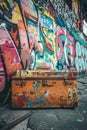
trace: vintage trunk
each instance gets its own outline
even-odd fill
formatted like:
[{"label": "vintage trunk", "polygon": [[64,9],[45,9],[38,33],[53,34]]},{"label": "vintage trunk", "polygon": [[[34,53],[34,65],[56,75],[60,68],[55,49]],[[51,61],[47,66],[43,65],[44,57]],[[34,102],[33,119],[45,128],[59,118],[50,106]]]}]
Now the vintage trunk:
[{"label": "vintage trunk", "polygon": [[54,70],[48,71],[36,70],[38,71],[32,70],[34,71],[28,70],[29,71],[20,70],[22,71],[17,71],[17,73],[12,78],[12,108],[43,108],[67,107],[73,107],[77,105],[78,103],[77,87],[77,83],[76,72],[52,71]]}]

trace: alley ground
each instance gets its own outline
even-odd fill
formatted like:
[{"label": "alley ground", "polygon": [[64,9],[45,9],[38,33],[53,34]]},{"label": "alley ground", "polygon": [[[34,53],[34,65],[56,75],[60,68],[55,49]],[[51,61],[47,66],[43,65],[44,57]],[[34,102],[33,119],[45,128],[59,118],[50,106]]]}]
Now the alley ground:
[{"label": "alley ground", "polygon": [[2,107],[0,107],[0,130],[87,130],[87,77],[82,78],[78,79],[78,101],[79,101],[78,105],[79,106],[74,109],[59,109],[61,108],[55,109],[41,109],[35,110],[35,109],[17,110],[12,110],[9,105],[6,105]]}]

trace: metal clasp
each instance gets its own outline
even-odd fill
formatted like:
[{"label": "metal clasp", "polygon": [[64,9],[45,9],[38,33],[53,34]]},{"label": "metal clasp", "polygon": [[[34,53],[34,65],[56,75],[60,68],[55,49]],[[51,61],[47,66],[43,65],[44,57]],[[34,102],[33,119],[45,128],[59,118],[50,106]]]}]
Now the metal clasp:
[{"label": "metal clasp", "polygon": [[54,81],[53,79],[51,84],[48,83],[48,80],[42,80],[42,85],[43,87],[48,86],[50,87],[54,85],[55,83],[56,85],[56,81]]},{"label": "metal clasp", "polygon": [[23,81],[19,81],[15,84],[18,86],[22,87],[26,85],[26,84],[24,80]]},{"label": "metal clasp", "polygon": [[72,82],[64,80],[64,86],[68,85],[72,85]]}]

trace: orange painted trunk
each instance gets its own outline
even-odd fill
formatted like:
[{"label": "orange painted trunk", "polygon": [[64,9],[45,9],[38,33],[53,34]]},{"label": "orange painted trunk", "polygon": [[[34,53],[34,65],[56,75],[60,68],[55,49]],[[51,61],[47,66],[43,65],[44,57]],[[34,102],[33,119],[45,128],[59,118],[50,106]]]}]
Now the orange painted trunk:
[{"label": "orange painted trunk", "polygon": [[65,107],[73,107],[77,105],[78,104],[77,83],[76,72],[68,72],[50,71],[44,71],[40,70],[36,71],[28,71],[20,70],[22,71],[17,71],[16,75],[12,77],[12,108],[48,108]]}]

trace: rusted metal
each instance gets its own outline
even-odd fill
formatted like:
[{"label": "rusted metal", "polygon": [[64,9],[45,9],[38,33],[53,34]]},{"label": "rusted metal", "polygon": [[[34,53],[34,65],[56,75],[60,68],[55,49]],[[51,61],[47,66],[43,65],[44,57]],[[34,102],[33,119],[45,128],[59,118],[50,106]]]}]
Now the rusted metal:
[{"label": "rusted metal", "polygon": [[12,76],[12,107],[15,108],[38,108],[59,107],[72,107],[76,104],[78,104],[77,83],[76,71],[74,75],[74,72],[69,73],[67,72],[51,71],[51,70],[46,72],[44,71],[35,71],[31,70],[27,71],[22,70],[17,72],[15,76]]}]

